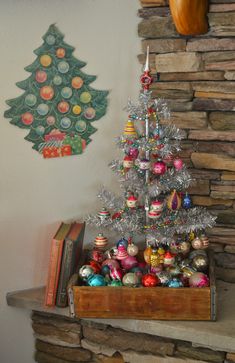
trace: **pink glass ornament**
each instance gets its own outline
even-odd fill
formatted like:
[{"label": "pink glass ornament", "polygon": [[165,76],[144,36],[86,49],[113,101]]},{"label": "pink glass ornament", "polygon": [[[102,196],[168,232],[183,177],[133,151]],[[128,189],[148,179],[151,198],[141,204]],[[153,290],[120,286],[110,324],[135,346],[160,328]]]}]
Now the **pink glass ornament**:
[{"label": "pink glass ornament", "polygon": [[157,175],[162,175],[166,172],[167,168],[165,163],[162,161],[158,161],[154,163],[152,168],[152,172]]},{"label": "pink glass ornament", "polygon": [[139,151],[137,148],[131,147],[129,150],[129,156],[130,156],[134,159],[136,159],[138,157]]},{"label": "pink glass ornament", "polygon": [[106,265],[111,269],[112,268],[120,268],[119,262],[117,260],[111,259],[106,259],[104,262],[103,260],[102,267]]},{"label": "pink glass ornament", "polygon": [[116,280],[122,280],[123,274],[122,270],[119,268],[111,268],[110,271],[110,275],[111,279]]},{"label": "pink glass ornament", "polygon": [[209,285],[209,280],[208,276],[203,273],[199,272],[195,272],[189,279],[189,283],[190,287],[208,287]]},{"label": "pink glass ornament", "polygon": [[119,245],[118,248],[118,252],[116,256],[115,256],[117,260],[123,260],[127,258],[128,256],[127,250],[126,250],[125,246],[121,245]]},{"label": "pink glass ornament", "polygon": [[176,170],[181,170],[183,167],[183,161],[181,159],[177,158],[173,161],[173,164]]},{"label": "pink glass ornament", "polygon": [[128,270],[132,268],[138,266],[138,262],[137,259],[133,256],[129,256],[125,258],[126,259],[121,260],[121,264],[124,269],[127,270]]}]

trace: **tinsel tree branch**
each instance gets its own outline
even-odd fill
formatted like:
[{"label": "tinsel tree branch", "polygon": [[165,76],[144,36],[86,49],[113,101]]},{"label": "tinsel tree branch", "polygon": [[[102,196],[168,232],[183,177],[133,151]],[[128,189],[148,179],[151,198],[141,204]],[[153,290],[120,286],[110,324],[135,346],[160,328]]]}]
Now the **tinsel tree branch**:
[{"label": "tinsel tree branch", "polygon": [[108,191],[103,187],[98,194],[98,198],[102,201],[103,205],[109,209],[110,210],[118,210],[123,208],[125,204],[125,198],[123,197],[117,197],[112,193],[109,191]]}]

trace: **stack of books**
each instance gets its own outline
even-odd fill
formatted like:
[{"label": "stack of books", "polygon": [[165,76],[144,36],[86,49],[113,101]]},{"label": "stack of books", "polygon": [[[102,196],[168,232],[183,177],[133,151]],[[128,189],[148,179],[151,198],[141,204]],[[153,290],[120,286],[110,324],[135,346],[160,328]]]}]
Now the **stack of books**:
[{"label": "stack of books", "polygon": [[62,307],[66,307],[68,304],[68,298],[67,289],[68,283],[71,277],[77,270],[81,264],[82,259],[83,241],[85,229],[85,223],[66,223],[62,222],[51,242],[50,257],[45,298],[45,305],[51,307],[55,306]]}]

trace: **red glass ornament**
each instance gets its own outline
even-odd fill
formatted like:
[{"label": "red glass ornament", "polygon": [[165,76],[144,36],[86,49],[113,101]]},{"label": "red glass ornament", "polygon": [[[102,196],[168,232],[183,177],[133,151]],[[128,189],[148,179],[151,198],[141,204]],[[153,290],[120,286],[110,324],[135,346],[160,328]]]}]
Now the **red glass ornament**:
[{"label": "red glass ornament", "polygon": [[167,168],[165,163],[163,161],[159,161],[153,164],[152,172],[157,175],[162,175],[166,172]]},{"label": "red glass ornament", "polygon": [[153,287],[157,286],[160,282],[159,278],[155,275],[150,273],[146,274],[142,277],[142,283],[144,287]]},{"label": "red glass ornament", "polygon": [[96,274],[99,274],[101,270],[101,267],[99,263],[93,260],[89,262],[89,264],[94,270]]},{"label": "red glass ornament", "polygon": [[144,89],[149,89],[150,84],[153,82],[153,78],[150,75],[148,70],[146,71],[144,71],[144,72],[140,79],[142,85]]},{"label": "red glass ornament", "polygon": [[91,256],[92,260],[97,261],[95,262],[101,263],[104,259],[104,254],[101,250],[95,249],[94,248],[91,252]]}]

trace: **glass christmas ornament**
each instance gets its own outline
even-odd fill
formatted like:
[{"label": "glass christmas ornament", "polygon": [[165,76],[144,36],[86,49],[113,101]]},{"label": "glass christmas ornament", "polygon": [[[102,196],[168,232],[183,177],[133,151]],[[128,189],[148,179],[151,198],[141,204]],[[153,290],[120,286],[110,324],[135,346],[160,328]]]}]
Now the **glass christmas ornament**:
[{"label": "glass christmas ornament", "polygon": [[137,198],[133,195],[132,195],[128,197],[126,202],[127,206],[127,207],[131,208],[135,208],[137,204]]},{"label": "glass christmas ornament", "polygon": [[173,190],[169,197],[168,197],[167,201],[167,205],[168,209],[174,211],[178,210],[181,206],[181,199],[177,192],[175,191],[177,190]]},{"label": "glass christmas ornament", "polygon": [[84,82],[82,78],[80,77],[73,77],[72,80],[71,84],[74,89],[80,89],[83,85]]},{"label": "glass christmas ornament", "polygon": [[70,67],[69,68],[69,64],[65,61],[61,61],[60,63],[59,61],[57,68],[58,66],[58,71],[63,74],[67,73],[68,72]]},{"label": "glass christmas ornament", "polygon": [[122,259],[121,260],[121,266],[126,270],[130,270],[132,268],[137,266],[138,264],[138,262],[135,256],[127,256],[126,258]]},{"label": "glass christmas ornament", "polygon": [[201,272],[196,272],[190,276],[189,281],[189,286],[192,287],[197,287],[201,288],[204,287],[208,287],[209,285],[209,279],[207,275]]},{"label": "glass christmas ornament", "polygon": [[132,157],[128,155],[126,155],[123,160],[123,166],[125,169],[129,169],[133,167],[134,166],[134,162],[133,157]]},{"label": "glass christmas ornament", "polygon": [[101,266],[97,261],[91,260],[89,263],[89,264],[94,270],[96,274],[99,274],[101,270]]},{"label": "glass christmas ornament", "polygon": [[130,256],[135,256],[137,255],[139,250],[137,245],[131,242],[132,243],[128,244],[127,251]]},{"label": "glass christmas ornament", "polygon": [[87,107],[85,110],[84,115],[86,119],[91,120],[95,118],[96,114],[96,110],[92,107]]},{"label": "glass christmas ornament", "polygon": [[153,79],[151,75],[150,76],[149,63],[149,47],[147,51],[146,62],[144,68],[143,73],[140,78],[140,81],[144,90],[148,90],[149,88],[149,87],[153,81]]},{"label": "glass christmas ornament", "polygon": [[167,286],[171,279],[171,276],[169,272],[167,271],[162,271],[158,273],[157,272],[157,276],[161,284],[161,285],[166,286]]},{"label": "glass christmas ornament", "polygon": [[130,272],[126,273],[123,277],[122,282],[124,286],[131,287],[135,287],[139,286],[139,279],[136,273]]},{"label": "glass christmas ornament", "polygon": [[35,95],[33,94],[28,94],[25,98],[25,104],[31,107],[35,105],[37,103],[37,99]]},{"label": "glass christmas ornament", "polygon": [[204,234],[203,233],[200,237],[200,238],[202,244],[202,248],[205,249],[209,247],[209,238]]},{"label": "glass christmas ornament", "polygon": [[187,255],[190,251],[191,246],[190,242],[184,241],[180,243],[179,246],[179,252],[185,255],[186,253]]},{"label": "glass christmas ornament", "polygon": [[195,270],[189,266],[184,266],[186,267],[181,268],[181,272],[183,273],[183,276],[188,278],[194,274],[195,272]]},{"label": "glass christmas ornament", "polygon": [[104,258],[104,254],[103,251],[102,251],[98,249],[94,248],[94,250],[93,248],[90,254],[91,259],[99,263],[104,262],[102,261],[106,258]]},{"label": "glass christmas ornament", "polygon": [[123,274],[122,270],[119,268],[114,268],[116,267],[110,269],[110,274],[109,274],[112,280],[122,280]]},{"label": "glass christmas ornament", "polygon": [[148,213],[148,217],[151,219],[156,219],[160,218],[161,214],[162,213],[154,210],[150,210]]},{"label": "glass christmas ornament", "polygon": [[165,163],[162,161],[158,161],[154,163],[153,162],[152,169],[153,174],[158,175],[162,175],[166,172],[167,168]]},{"label": "glass christmas ornament", "polygon": [[167,267],[167,271],[169,272],[171,276],[177,276],[181,274],[181,271],[179,266],[177,265],[174,265]]},{"label": "glass christmas ornament", "polygon": [[179,242],[174,240],[173,239],[170,243],[169,248],[170,252],[174,255],[174,254],[178,254],[180,250],[179,246]]},{"label": "glass christmas ornament", "polygon": [[203,244],[200,238],[198,237],[196,237],[191,243],[192,247],[195,249],[201,249],[203,246]]},{"label": "glass christmas ornament", "polygon": [[108,266],[110,268],[108,269],[115,268],[113,267],[119,268],[120,266],[118,261],[113,259],[107,259],[103,261],[101,267],[102,265],[102,269],[104,266]]},{"label": "glass christmas ornament", "polygon": [[127,250],[128,244],[128,240],[125,238],[121,238],[117,243],[117,247],[122,246],[124,246]]},{"label": "glass christmas ornament", "polygon": [[163,158],[163,162],[168,166],[171,165],[171,164],[173,160],[173,156],[174,155],[170,154],[168,155]]},{"label": "glass christmas ornament", "polygon": [[94,246],[98,249],[104,249],[107,245],[108,241],[107,237],[103,236],[102,232],[101,234],[100,232],[95,239],[94,242]]},{"label": "glass christmas ornament", "polygon": [[150,256],[150,266],[153,267],[157,267],[160,263],[160,257],[158,253],[157,249],[152,249],[152,252]]},{"label": "glass christmas ornament", "polygon": [[144,251],[144,259],[145,261],[149,266],[150,262],[150,257],[152,253],[152,248],[151,246],[147,246],[145,250]]},{"label": "glass christmas ornament", "polygon": [[123,286],[123,285],[122,281],[118,280],[112,280],[109,284],[109,286],[114,287],[118,287]]},{"label": "glass christmas ornament", "polygon": [[130,156],[134,159],[136,159],[138,157],[139,151],[137,148],[131,147],[130,146],[129,152],[129,156]]},{"label": "glass christmas ornament", "polygon": [[109,275],[110,271],[110,269],[108,265],[105,265],[101,267],[101,269],[100,273],[104,276]]},{"label": "glass christmas ornament", "polygon": [[27,126],[32,124],[34,120],[34,119],[33,115],[29,112],[24,113],[21,117],[21,120],[24,125],[28,125]]},{"label": "glass christmas ornament", "polygon": [[149,170],[150,168],[150,160],[148,159],[140,159],[138,163],[139,169],[144,171],[145,170]]},{"label": "glass christmas ornament", "polygon": [[155,275],[151,273],[149,273],[144,275],[143,274],[142,281],[142,285],[145,287],[153,287],[157,286],[160,282],[159,278]]},{"label": "glass christmas ornament", "polygon": [[110,213],[104,206],[98,214],[99,219],[102,221],[106,220],[110,218]]},{"label": "glass christmas ornament", "polygon": [[181,159],[177,158],[173,160],[173,164],[176,170],[181,170],[183,167],[183,161]]},{"label": "glass christmas ornament", "polygon": [[69,107],[70,107],[68,102],[64,101],[61,101],[57,106],[58,111],[63,114],[69,111]]},{"label": "glass christmas ornament", "polygon": [[49,67],[51,65],[52,61],[52,60],[51,56],[50,56],[46,54],[44,56],[43,54],[40,58],[40,62],[43,67]]},{"label": "glass christmas ornament", "polygon": [[59,58],[64,58],[66,53],[64,48],[58,48],[56,51],[56,56]]},{"label": "glass christmas ornament", "polygon": [[128,256],[127,250],[126,249],[123,245],[119,245],[118,248],[118,252],[116,256],[116,259],[119,260],[123,260],[127,258]]},{"label": "glass christmas ornament", "polygon": [[47,79],[47,74],[46,72],[42,70],[38,70],[37,72],[36,70],[35,78],[38,83],[44,83]]},{"label": "glass christmas ornament", "polygon": [[162,212],[164,204],[164,202],[163,201],[155,200],[156,201],[152,201],[151,205],[151,209],[158,212]]},{"label": "glass christmas ornament", "polygon": [[128,120],[125,126],[124,131],[124,136],[127,136],[136,137],[137,135],[134,125],[133,121],[129,120]]},{"label": "glass christmas ornament", "polygon": [[88,278],[95,273],[95,272],[91,265],[83,265],[79,270],[79,275],[80,277],[83,281],[87,281]]},{"label": "glass christmas ornament", "polygon": [[104,276],[97,274],[95,275],[93,275],[89,276],[88,280],[87,281],[88,285],[91,286],[97,287],[100,286],[105,286],[106,284],[106,282]]},{"label": "glass christmas ornament", "polygon": [[175,261],[175,257],[168,251],[167,251],[164,257],[164,266],[167,266],[165,267],[173,265]]},{"label": "glass christmas ornament", "polygon": [[183,197],[182,202],[182,206],[184,209],[188,209],[192,207],[192,200],[189,194],[187,192]]},{"label": "glass christmas ornament", "polygon": [[86,104],[90,102],[92,97],[90,93],[88,92],[82,92],[80,96],[80,101],[84,104]]},{"label": "glass christmas ornament", "polygon": [[199,255],[197,256],[195,256],[192,260],[192,266],[196,271],[201,272],[206,272],[208,268],[209,261],[207,256]]},{"label": "glass christmas ornament", "polygon": [[168,284],[168,287],[171,288],[177,288],[182,287],[184,286],[182,281],[179,279],[175,277],[173,278],[172,278]]}]

